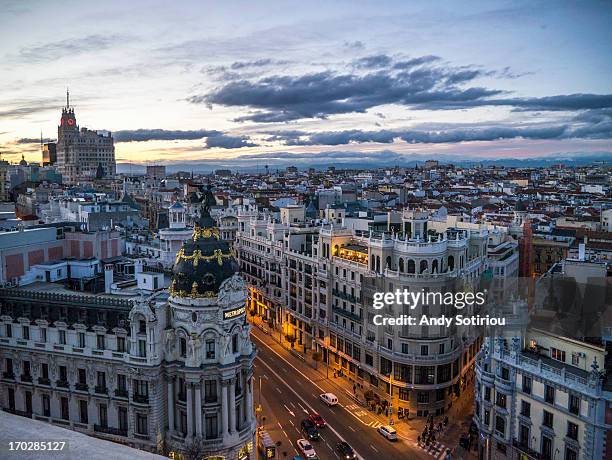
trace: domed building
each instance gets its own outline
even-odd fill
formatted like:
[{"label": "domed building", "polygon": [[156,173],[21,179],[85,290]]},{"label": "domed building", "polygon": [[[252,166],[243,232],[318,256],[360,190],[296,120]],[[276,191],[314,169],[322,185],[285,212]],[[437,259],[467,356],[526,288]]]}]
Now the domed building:
[{"label": "domed building", "polygon": [[246,285],[238,273],[239,267],[228,244],[220,239],[219,231],[209,213],[209,205],[205,200],[200,218],[195,225],[192,238],[184,243],[177,255],[169,295],[170,320],[166,329],[165,352],[168,398],[168,432],[170,440],[188,442],[194,439],[202,439],[207,449],[203,457],[212,456],[229,460],[248,458],[253,449],[256,423],[253,411],[253,361],[256,353],[251,343],[245,313]]}]

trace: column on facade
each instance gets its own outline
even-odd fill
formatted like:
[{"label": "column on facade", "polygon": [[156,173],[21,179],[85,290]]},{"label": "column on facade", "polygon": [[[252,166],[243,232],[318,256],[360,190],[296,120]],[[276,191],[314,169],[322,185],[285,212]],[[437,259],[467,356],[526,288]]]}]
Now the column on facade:
[{"label": "column on facade", "polygon": [[167,384],[167,393],[168,415],[168,426],[170,432],[174,431],[175,427],[175,416],[174,411],[175,407],[174,394],[174,378],[169,376]]},{"label": "column on facade", "polygon": [[202,436],[202,401],[201,397],[202,393],[201,391],[202,389],[200,381],[195,387],[195,411],[196,433],[197,436]]},{"label": "column on facade", "polygon": [[193,401],[192,392],[193,388],[191,383],[187,383],[187,436],[189,437],[193,436]]},{"label": "column on facade", "polygon": [[222,398],[221,396],[222,419],[222,437],[226,436],[228,432],[228,390],[227,381],[223,380],[221,382]]},{"label": "column on facade", "polygon": [[245,386],[246,399],[245,410],[245,419],[247,424],[251,424],[251,416],[253,408],[253,381],[252,376],[247,378],[247,383]]},{"label": "column on facade", "polygon": [[236,376],[230,380],[229,399],[230,399],[229,406],[229,428],[230,432],[234,432],[236,429],[236,401],[235,396],[236,380]]}]

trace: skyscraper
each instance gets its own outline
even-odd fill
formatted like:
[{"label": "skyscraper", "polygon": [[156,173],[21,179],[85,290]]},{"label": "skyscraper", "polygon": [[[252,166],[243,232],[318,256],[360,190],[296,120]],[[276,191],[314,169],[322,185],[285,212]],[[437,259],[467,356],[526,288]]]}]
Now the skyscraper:
[{"label": "skyscraper", "polygon": [[69,93],[67,92],[66,106],[62,110],[62,115],[58,129],[57,156],[57,164],[59,171],[62,175],[65,184],[75,184],[79,181],[115,175],[116,170],[115,155],[113,140],[110,132],[102,133],[84,128],[79,129],[76,120],[74,109],[69,102]]}]

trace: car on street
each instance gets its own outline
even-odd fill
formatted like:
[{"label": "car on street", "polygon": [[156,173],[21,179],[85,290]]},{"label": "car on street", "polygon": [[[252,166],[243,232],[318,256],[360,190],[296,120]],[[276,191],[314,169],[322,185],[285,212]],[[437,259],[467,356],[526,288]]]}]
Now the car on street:
[{"label": "car on street", "polygon": [[308,419],[314,423],[317,428],[323,428],[326,426],[326,422],[324,418],[319,414],[318,413],[314,413],[310,415],[309,415]]},{"label": "car on street", "polygon": [[329,406],[335,406],[338,404],[338,400],[336,396],[332,393],[324,393],[320,395],[320,399],[324,402]]},{"label": "car on street", "polygon": [[304,455],[307,459],[313,459],[317,458],[317,456],[316,452],[308,440],[304,439],[298,439],[296,443],[299,449]]},{"label": "car on street", "polygon": [[336,451],[339,453],[340,457],[349,460],[355,459],[356,455],[354,451],[350,445],[346,442],[344,441],[340,441],[336,446]]},{"label": "car on street", "polygon": [[310,440],[316,441],[320,439],[320,435],[315,425],[312,421],[308,419],[304,419],[301,423],[301,430],[304,435]]},{"label": "car on street", "polygon": [[391,441],[396,441],[397,439],[397,434],[396,430],[392,427],[388,425],[382,425],[376,430],[387,439]]}]

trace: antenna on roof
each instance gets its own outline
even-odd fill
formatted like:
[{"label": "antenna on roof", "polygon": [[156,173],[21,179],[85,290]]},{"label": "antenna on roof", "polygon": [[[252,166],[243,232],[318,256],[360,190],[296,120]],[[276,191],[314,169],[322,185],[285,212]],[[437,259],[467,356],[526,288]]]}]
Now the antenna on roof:
[{"label": "antenna on roof", "polygon": [[69,100],[69,89],[67,86],[66,93],[66,108],[69,108],[70,107]]}]

